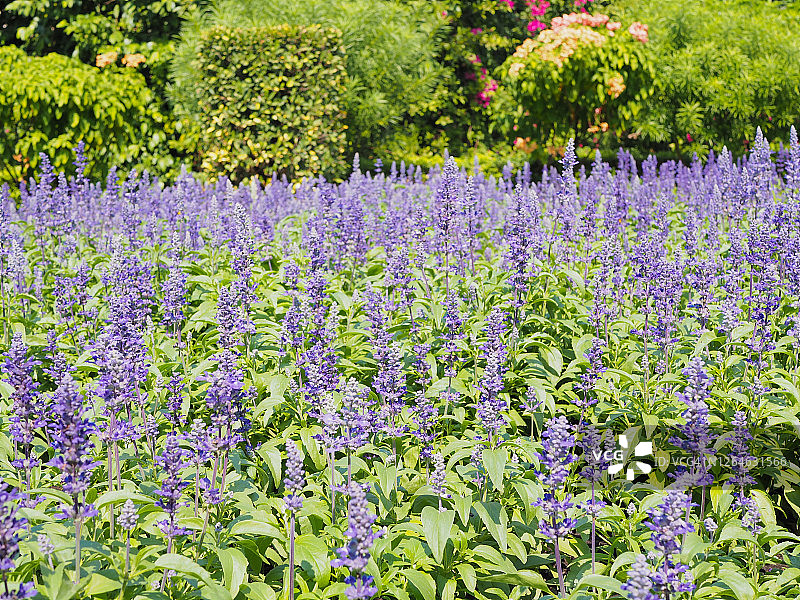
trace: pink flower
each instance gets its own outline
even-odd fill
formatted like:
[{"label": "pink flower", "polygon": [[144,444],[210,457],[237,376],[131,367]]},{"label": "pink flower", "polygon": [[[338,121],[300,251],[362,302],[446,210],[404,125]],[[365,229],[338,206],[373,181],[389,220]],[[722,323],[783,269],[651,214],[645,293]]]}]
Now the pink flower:
[{"label": "pink flower", "polygon": [[527,26],[529,32],[533,33],[537,31],[546,29],[546,25],[542,22],[537,19],[532,20],[534,21],[529,22],[528,27]]},{"label": "pink flower", "polygon": [[509,8],[509,9],[513,10],[514,7],[513,0],[500,0],[501,2],[506,4]]},{"label": "pink flower", "polygon": [[471,28],[471,32],[473,35],[477,35],[483,32],[482,28],[473,28],[472,30]]},{"label": "pink flower", "polygon": [[640,22],[636,21],[631,24],[628,30],[632,37],[642,43],[647,43],[649,39],[648,36],[648,25],[644,24]]},{"label": "pink flower", "polygon": [[498,89],[498,85],[497,81],[493,79],[489,79],[486,83],[483,90],[477,94],[478,101],[482,106],[486,107],[490,104],[491,98],[496,90]]},{"label": "pink flower", "polygon": [[690,134],[686,134],[686,138],[688,142],[692,142],[693,140],[692,136]]},{"label": "pink flower", "polygon": [[544,15],[550,7],[550,2],[546,0],[534,0],[528,3],[530,7],[532,16],[536,17]]}]

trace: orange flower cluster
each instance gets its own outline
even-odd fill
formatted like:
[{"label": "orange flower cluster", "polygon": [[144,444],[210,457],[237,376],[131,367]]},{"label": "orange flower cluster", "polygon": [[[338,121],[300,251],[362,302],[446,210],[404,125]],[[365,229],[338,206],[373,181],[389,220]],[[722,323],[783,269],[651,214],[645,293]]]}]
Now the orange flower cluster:
[{"label": "orange flower cluster", "polygon": [[608,85],[608,94],[613,98],[617,98],[626,88],[623,78],[621,74],[616,74],[609,79],[607,83]]},{"label": "orange flower cluster", "polygon": [[[513,55],[517,60],[511,63],[509,70],[509,77],[517,77],[524,68],[524,61],[531,53],[535,53],[543,60],[553,62],[560,68],[566,59],[573,54],[578,47],[592,44],[600,47],[605,41],[606,35],[600,32],[605,28],[608,36],[614,36],[614,32],[621,28],[621,22],[611,21],[609,16],[604,14],[576,13],[572,12],[552,19],[549,29],[540,32],[536,38],[528,38],[517,48]],[[648,42],[648,26],[637,21],[631,24],[628,31],[634,38],[643,43]],[[616,98],[625,90],[624,82],[620,76],[609,81],[609,94]]]},{"label": "orange flower cluster", "polygon": [[555,63],[560,68],[566,59],[573,54],[578,47],[590,45],[601,46],[605,41],[606,37],[602,34],[585,25],[570,26],[555,30],[551,29],[543,31],[536,37],[540,45],[533,51],[544,60]]},{"label": "orange flower cluster", "polygon": [[536,150],[539,146],[537,142],[532,142],[530,137],[517,137],[513,142],[514,147],[526,153],[531,153]]},{"label": "orange flower cluster", "polygon": [[603,14],[592,15],[587,13],[573,13],[553,18],[550,25],[550,29],[557,30],[575,25],[581,25],[594,28],[606,27],[609,31],[613,32],[621,27],[621,22],[610,21],[610,16]]},{"label": "orange flower cluster", "polygon": [[96,66],[102,68],[115,63],[118,57],[118,53],[114,51],[104,53],[96,55]]},{"label": "orange flower cluster", "polygon": [[634,39],[636,39],[642,43],[647,43],[649,39],[648,34],[648,25],[637,21],[631,24],[628,31]]},{"label": "orange flower cluster", "polygon": [[127,54],[123,56],[122,60],[122,64],[128,67],[136,67],[141,64],[145,62],[145,57],[139,53],[134,54]]},{"label": "orange flower cluster", "polygon": [[590,133],[604,132],[608,131],[609,127],[608,122],[602,122],[598,125],[594,125],[587,128],[587,132]]}]

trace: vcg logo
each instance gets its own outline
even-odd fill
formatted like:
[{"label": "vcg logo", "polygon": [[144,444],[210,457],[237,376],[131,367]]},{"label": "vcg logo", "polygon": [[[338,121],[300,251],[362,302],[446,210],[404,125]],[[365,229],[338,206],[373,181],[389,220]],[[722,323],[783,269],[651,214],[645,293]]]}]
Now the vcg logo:
[{"label": "vcg logo", "polygon": [[[602,456],[602,459],[610,464],[608,471],[609,475],[615,475],[623,470],[626,466],[625,458],[626,454],[630,456],[630,445],[633,441],[625,435],[618,436],[618,448],[614,450],[608,450],[598,453],[595,457],[598,461]],[[652,466],[646,462],[635,460],[627,466],[626,477],[627,481],[633,481],[637,471],[643,474],[649,474],[652,470]],[[649,456],[653,456],[653,449],[652,442],[648,441],[646,442],[639,442],[633,449],[633,457],[637,458]]]}]

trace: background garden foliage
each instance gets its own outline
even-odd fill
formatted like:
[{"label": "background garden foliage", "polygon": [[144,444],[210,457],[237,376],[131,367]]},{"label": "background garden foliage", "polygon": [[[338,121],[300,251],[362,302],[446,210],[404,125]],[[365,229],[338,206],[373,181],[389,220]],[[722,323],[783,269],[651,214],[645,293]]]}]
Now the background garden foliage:
[{"label": "background garden foliage", "polygon": [[89,173],[96,177],[104,177],[113,163],[122,169],[145,168],[157,173],[168,172],[176,166],[176,153],[179,125],[161,111],[159,103],[141,74],[130,68],[114,68],[112,72],[104,72],[63,55],[53,54],[33,58],[14,46],[0,47],[0,121],[3,125],[3,134],[0,138],[0,160],[2,164],[2,181],[18,181],[26,179],[32,175],[42,152],[50,156],[55,167],[65,168],[71,165],[75,140],[83,140],[91,151],[88,164]]},{"label": "background garden foliage", "polygon": [[[38,57],[53,51],[95,69],[125,104],[128,92],[118,76],[121,70],[139,71],[149,92],[147,110],[160,114],[160,128],[147,130],[135,144],[139,151],[132,160],[124,153],[118,167],[146,169],[159,176],[174,179],[183,163],[198,172],[226,162],[208,159],[205,133],[214,125],[198,105],[203,57],[198,54],[203,33],[214,27],[317,26],[341,30],[345,70],[340,88],[345,157],[338,162],[295,149],[294,165],[287,164],[281,150],[243,143],[234,156],[247,149],[247,167],[224,169],[234,180],[254,174],[267,178],[273,171],[293,177],[322,165],[326,173],[337,178],[356,151],[366,165],[379,158],[429,166],[440,162],[446,149],[466,166],[476,157],[489,171],[498,173],[506,163],[545,162],[562,153],[567,138],[575,137],[579,159],[590,160],[596,148],[610,159],[621,143],[642,159],[648,154],[686,159],[726,148],[739,155],[750,147],[753,125],[760,125],[776,146],[784,142],[788,125],[800,121],[800,43],[794,33],[800,26],[800,12],[794,2],[764,2],[752,0],[704,0],[649,2],[642,0],[307,0],[123,1],[110,3],[56,0],[13,0],[0,13],[0,41]],[[590,27],[607,39],[601,46],[574,34],[586,26],[574,20],[560,32],[576,43],[564,61],[555,62],[528,51],[524,69],[509,73],[519,53],[553,35],[552,21],[570,14],[602,16],[624,25],[619,31]],[[3,181],[18,181],[41,152],[54,150],[36,134],[51,125],[33,123],[27,140],[3,141],[10,167],[1,170]],[[79,108],[61,107],[68,115],[58,132],[60,148],[76,145],[85,130],[69,126]],[[111,153],[87,140],[87,155],[99,174],[108,170]],[[230,99],[244,114],[251,110],[251,90],[242,84]],[[635,22],[646,26],[647,42],[632,40],[627,29]],[[41,68],[25,61],[12,76],[25,79],[24,68]],[[293,91],[289,93],[302,105],[317,102]],[[286,117],[268,118],[278,128]],[[131,145],[124,137],[110,146]]]},{"label": "background garden foliage", "polygon": [[193,68],[197,74],[191,94],[196,100],[188,110],[203,124],[198,147],[202,171],[213,177],[215,173],[227,173],[237,180],[276,171],[294,178],[309,177],[319,173],[341,173],[344,167],[345,133],[343,102],[345,70],[341,33],[335,29],[281,25],[268,28],[238,28],[216,27],[202,34]]}]

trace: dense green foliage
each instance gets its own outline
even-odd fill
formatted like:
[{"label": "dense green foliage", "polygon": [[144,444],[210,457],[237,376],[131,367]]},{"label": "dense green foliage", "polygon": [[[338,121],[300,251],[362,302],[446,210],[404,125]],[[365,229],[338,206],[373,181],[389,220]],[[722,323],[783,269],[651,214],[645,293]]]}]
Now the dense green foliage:
[{"label": "dense green foliage", "polygon": [[94,65],[96,54],[113,51],[121,55],[141,53],[146,59],[139,69],[162,103],[165,99],[169,63],[174,49],[174,37],[179,33],[182,22],[192,7],[196,9],[207,4],[207,0],[122,0],[111,2],[100,2],[85,0],[12,0],[0,14],[0,44],[16,44],[32,55],[42,55],[52,52],[73,56]]},{"label": "dense green foliage", "polygon": [[109,67],[102,71],[84,64],[76,59],[54,54],[43,57],[30,57],[17,47],[0,47],[0,121],[3,125],[3,134],[0,138],[0,182],[18,182],[31,176],[42,152],[48,154],[57,168],[66,168],[72,158],[72,149],[81,141],[85,141],[90,175],[98,177],[104,176],[113,163],[124,169],[136,168],[164,173],[176,168],[176,153],[180,139],[177,126],[159,110],[159,104],[136,69]]},{"label": "dense green foliage", "polygon": [[653,60],[657,66],[657,93],[647,104],[647,116],[643,115],[638,124],[645,145],[658,147],[670,144],[685,155],[696,152],[703,157],[711,147],[719,151],[724,144],[733,152],[740,153],[746,149],[757,124],[769,136],[783,140],[789,125],[800,123],[800,41],[797,35],[800,19],[797,13],[771,3],[751,2],[743,3],[702,0],[680,1],[666,0],[662,2],[622,2],[619,10],[651,24]]},{"label": "dense green foliage", "polygon": [[[174,175],[176,161],[199,165],[206,150],[197,147],[200,131],[210,126],[195,95],[200,77],[196,61],[202,33],[215,26],[249,27],[282,25],[335,27],[342,31],[346,72],[341,91],[347,156],[358,152],[366,165],[378,158],[428,165],[440,162],[445,150],[469,163],[475,155],[494,173],[510,160],[515,166],[527,161],[548,161],[561,152],[568,137],[576,137],[583,157],[597,148],[610,153],[621,143],[640,156],[650,153],[686,158],[726,146],[737,155],[749,149],[749,133],[756,124],[777,141],[792,123],[800,123],[800,44],[795,33],[800,25],[797,3],[748,0],[703,0],[652,2],[641,0],[346,0],[294,2],[290,0],[120,0],[112,3],[81,0],[12,0],[0,13],[0,43],[17,45],[33,56],[55,51],[94,65],[100,56],[114,56],[111,72],[125,65],[125,56],[142,56],[137,68],[150,92],[152,110],[162,115],[167,130],[139,145],[156,153],[139,159],[159,175]],[[557,16],[586,9],[593,14],[604,12],[627,25],[637,20],[649,25],[650,41],[642,47],[625,43],[624,37],[612,38],[600,49],[582,48],[560,67],[551,61],[534,61],[516,77],[508,77],[514,54],[524,44],[530,44]],[[172,138],[174,128],[181,131],[180,144],[173,143],[167,152],[176,160],[164,160],[163,138]],[[607,94],[609,81],[621,76],[625,90],[618,96]],[[264,165],[269,156],[253,158]]]},{"label": "dense green foliage", "polygon": [[265,177],[275,172],[297,178],[320,172],[342,172],[345,146],[343,100],[345,69],[340,31],[317,26],[297,27],[285,25],[266,28],[233,29],[217,27],[202,33],[195,64],[198,77],[193,91],[197,99],[197,116],[202,118],[199,152],[202,170],[210,174],[224,172],[237,181],[255,175]]},{"label": "dense green foliage", "polygon": [[[120,45],[145,44],[156,41],[167,41],[179,31],[181,20],[190,8],[204,5],[204,0],[123,0],[112,2],[100,2],[84,0],[11,0],[0,13],[0,44],[18,44],[28,52],[37,55],[52,52],[77,56],[88,62],[93,62],[95,55],[108,45]],[[126,51],[137,52],[139,49],[125,48]]]},{"label": "dense green foliage", "polygon": [[294,2],[289,0],[220,0],[210,12],[195,15],[184,27],[181,46],[177,51],[174,67],[176,86],[174,97],[177,103],[192,108],[192,94],[184,91],[199,74],[194,67],[198,39],[204,30],[215,25],[239,27],[286,24],[304,26],[316,24],[341,30],[345,50],[347,75],[343,89],[348,139],[351,151],[369,152],[372,146],[405,117],[434,108],[440,100],[438,95],[431,92],[444,71],[434,60],[435,34],[440,23],[430,6],[423,2],[352,0]]}]

